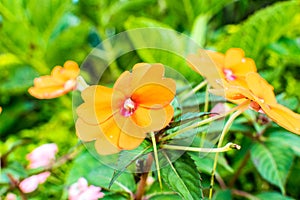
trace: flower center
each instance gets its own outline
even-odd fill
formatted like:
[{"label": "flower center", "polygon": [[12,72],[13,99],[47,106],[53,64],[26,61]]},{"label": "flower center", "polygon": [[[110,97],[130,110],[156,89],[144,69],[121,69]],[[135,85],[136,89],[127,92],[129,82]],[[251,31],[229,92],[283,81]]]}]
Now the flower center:
[{"label": "flower center", "polygon": [[225,76],[228,81],[232,81],[236,79],[236,77],[233,73],[232,70],[224,68],[223,71],[223,72]]},{"label": "flower center", "polygon": [[131,100],[131,98],[127,98],[124,102],[123,106],[120,110],[121,114],[126,117],[128,117],[132,115],[135,111],[137,108],[137,107],[136,103]]}]

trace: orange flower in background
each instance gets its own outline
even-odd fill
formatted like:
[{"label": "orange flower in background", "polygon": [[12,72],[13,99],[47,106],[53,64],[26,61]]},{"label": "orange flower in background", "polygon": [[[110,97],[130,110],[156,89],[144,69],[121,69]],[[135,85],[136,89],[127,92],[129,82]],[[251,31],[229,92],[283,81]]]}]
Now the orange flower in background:
[{"label": "orange flower in background", "polygon": [[164,68],[162,64],[155,64],[139,63],[134,66],[131,73],[127,71],[120,76],[112,88],[96,85],[86,88],[82,93],[82,97],[84,101],[77,109],[78,118],[76,122],[76,128],[78,137],[82,140],[88,142],[95,140],[95,147],[98,153],[104,155],[116,153],[122,150],[130,150],[138,147],[145,138],[147,132],[156,131],[160,130],[167,126],[173,117],[174,112],[170,102],[174,99],[176,92],[176,85],[174,80],[164,77]]},{"label": "orange flower in background", "polygon": [[51,73],[51,75],[42,76],[34,79],[34,86],[30,88],[29,88],[28,92],[33,96],[39,99],[50,99],[58,97],[63,95],[70,91],[75,89],[77,83],[76,79],[79,74],[80,70],[77,63],[73,61],[66,61],[63,67],[59,66],[54,67]]},{"label": "orange flower in background", "polygon": [[[230,83],[230,84],[246,86],[245,79],[246,74],[250,72],[256,72],[256,66],[254,61],[250,58],[245,58],[245,54],[243,50],[239,48],[230,48],[225,55],[221,53],[210,51],[209,50],[201,51],[196,55],[196,54],[189,55],[187,59],[189,63],[192,68],[203,76],[208,79],[210,85],[215,88],[220,88],[216,81],[219,79],[224,80]],[[210,57],[211,61],[208,60]]]},{"label": "orange flower in background", "polygon": [[2,107],[0,107],[0,115],[2,112]]},{"label": "orange flower in background", "polygon": [[[249,101],[249,107],[257,111],[265,113],[267,115],[275,122],[279,125],[292,132],[300,135],[300,114],[295,113],[289,109],[277,103],[273,90],[273,87],[257,73],[252,72],[247,74],[245,78],[246,87],[233,85],[226,83],[224,87],[227,100],[234,101],[242,102]],[[211,90],[211,92],[215,94],[220,95],[224,94],[224,91],[218,90]]]}]

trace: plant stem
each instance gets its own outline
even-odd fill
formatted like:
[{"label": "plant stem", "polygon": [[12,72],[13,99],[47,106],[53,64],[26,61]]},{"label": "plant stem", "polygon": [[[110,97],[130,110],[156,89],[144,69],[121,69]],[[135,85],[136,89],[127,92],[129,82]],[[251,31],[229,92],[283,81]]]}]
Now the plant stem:
[{"label": "plant stem", "polygon": [[260,199],[256,197],[251,194],[248,193],[240,190],[233,189],[231,190],[232,194],[239,196],[241,196],[251,200],[258,200]]},{"label": "plant stem", "polygon": [[[208,93],[209,89],[209,85],[206,85],[205,97],[204,112],[208,112],[209,96],[209,91]],[[206,131],[202,132],[201,138],[200,147],[203,147],[205,139],[206,139],[206,132],[204,132]],[[206,117],[208,116],[204,116],[204,119],[208,118]]]},{"label": "plant stem", "polygon": [[[223,141],[225,137],[225,136],[233,122],[244,110],[245,109],[240,109],[242,110],[237,110],[236,112],[232,114],[226,123],[220,137],[217,148],[221,147]],[[212,199],[212,195],[214,182],[214,178],[217,165],[218,158],[219,152],[216,152],[214,160],[214,162],[211,177],[210,189],[209,192],[209,199]]]},{"label": "plant stem", "polygon": [[145,171],[141,174],[140,181],[138,185],[138,187],[135,197],[136,200],[141,200],[144,194],[145,189],[146,185],[146,183],[150,169],[151,169],[151,166],[153,162],[153,156],[150,154],[149,154],[147,159],[145,168],[142,170]]},{"label": "plant stem", "polygon": [[197,152],[213,153],[220,152],[225,152],[234,149],[240,150],[238,149],[242,148],[238,145],[230,142],[223,147],[213,148],[207,148],[189,147],[185,146],[167,145],[167,144],[160,146],[165,149],[176,150],[190,151]]},{"label": "plant stem", "polygon": [[202,88],[206,85],[207,85],[207,80],[205,80],[203,81],[195,87],[184,96],[179,100],[183,101],[185,100]]},{"label": "plant stem", "polygon": [[249,150],[246,154],[246,155],[240,165],[238,169],[237,170],[237,171],[234,175],[232,179],[230,180],[229,185],[230,188],[234,186],[235,182],[239,176],[242,171],[244,167],[247,163],[250,157],[250,152]]},{"label": "plant stem", "polygon": [[154,132],[152,132],[150,133],[151,137],[154,151],[154,155],[156,167],[158,179],[160,186],[161,190],[162,188],[162,182],[160,172],[160,168],[159,166],[158,155],[156,141]]},{"label": "plant stem", "polygon": [[213,121],[224,117],[233,112],[237,110],[243,110],[243,111],[247,108],[250,101],[248,100],[246,100],[246,101],[239,105],[226,112],[222,114],[218,115],[208,118],[196,123],[191,125],[187,127],[185,127],[163,138],[159,141],[166,141],[173,138],[174,137],[187,131],[203,125],[209,123]]}]

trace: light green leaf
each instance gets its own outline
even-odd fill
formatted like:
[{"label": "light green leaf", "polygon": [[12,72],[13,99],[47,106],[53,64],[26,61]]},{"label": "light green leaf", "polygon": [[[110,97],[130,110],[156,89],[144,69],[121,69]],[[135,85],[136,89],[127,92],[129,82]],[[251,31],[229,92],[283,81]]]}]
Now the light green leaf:
[{"label": "light green leaf", "polygon": [[263,56],[262,51],[270,44],[276,41],[281,37],[285,35],[290,31],[297,28],[300,24],[300,21],[295,19],[299,16],[300,1],[285,1],[283,2],[279,2],[261,10],[256,12],[251,16],[240,26],[238,30],[227,38],[221,41],[221,49],[224,51],[232,47],[239,47],[245,50],[246,56],[255,59],[257,63]]},{"label": "light green leaf", "polygon": [[193,25],[191,35],[192,39],[194,39],[199,46],[203,47],[205,43],[206,38],[206,34],[208,19],[209,19],[207,15],[199,15],[195,20]]},{"label": "light green leaf", "polygon": [[231,200],[232,198],[231,191],[229,190],[220,190],[216,192],[213,197],[213,200],[226,200],[224,199],[228,200]]},{"label": "light green leaf", "polygon": [[276,200],[274,199],[279,200],[292,200],[293,198],[288,197],[276,192],[265,192],[261,193],[255,196],[258,197],[259,200],[269,200],[273,199]]},{"label": "light green leaf", "polygon": [[285,191],[284,185],[287,179],[288,172],[289,172],[293,162],[294,154],[293,150],[291,148],[284,146],[280,146],[276,143],[270,142],[266,142],[265,144],[255,143],[252,147],[250,151],[252,160],[254,164],[261,176],[269,182],[279,187],[284,195]]},{"label": "light green leaf", "polygon": [[297,156],[300,156],[300,145],[299,147],[300,141],[300,136],[293,134],[285,130],[281,129],[280,130],[276,130],[271,132],[270,136],[268,137],[268,141],[278,145],[279,147],[283,146],[286,147],[290,147],[294,152]]},{"label": "light green leaf", "polygon": [[187,55],[193,52],[194,53],[200,48],[197,44],[188,37],[173,30],[168,26],[160,22],[151,19],[139,17],[131,17],[126,21],[125,26],[126,30],[136,29],[141,28],[137,31],[129,31],[128,35],[135,48],[138,54],[144,62],[153,63],[161,63],[167,66],[169,66],[182,73],[186,78],[199,77],[198,73],[193,73],[192,69],[188,65],[185,58]]},{"label": "light green leaf", "polygon": [[171,189],[176,192],[184,199],[189,200],[194,200],[192,199],[198,200],[203,198],[202,190],[201,187],[200,176],[193,161],[187,154],[183,154],[180,158],[173,163],[169,163],[170,165],[161,169],[161,172],[163,180],[170,188]]}]

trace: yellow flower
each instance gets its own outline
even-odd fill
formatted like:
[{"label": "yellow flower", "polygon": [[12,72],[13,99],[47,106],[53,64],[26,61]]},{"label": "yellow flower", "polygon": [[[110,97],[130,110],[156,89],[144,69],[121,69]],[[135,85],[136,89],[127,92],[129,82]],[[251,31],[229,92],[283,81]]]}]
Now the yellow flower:
[{"label": "yellow flower", "polygon": [[80,70],[77,63],[73,61],[67,61],[64,63],[64,67],[58,66],[54,67],[51,73],[51,75],[42,76],[34,79],[34,86],[30,88],[29,88],[28,92],[33,96],[39,99],[50,99],[58,97],[63,95],[70,91],[75,89],[77,83],[76,79],[79,74]]},{"label": "yellow flower", "polygon": [[[285,107],[280,104],[278,104],[273,91],[273,87],[257,73],[252,72],[247,74],[245,78],[246,87],[233,85],[227,83],[226,82],[224,86],[225,92],[225,96],[228,100],[233,101],[243,102],[248,101],[250,108],[259,112],[262,112],[269,116],[271,119],[279,125],[292,132],[300,135],[300,114],[295,113],[289,109]],[[224,91],[219,90],[210,90],[214,93],[220,95],[224,94]]]},{"label": "yellow flower", "polygon": [[82,140],[87,142],[95,140],[95,147],[98,153],[104,155],[116,153],[122,150],[130,150],[138,147],[145,138],[147,132],[156,131],[161,130],[170,123],[174,113],[173,109],[170,104],[174,97],[176,92],[176,84],[172,79],[163,77],[164,73],[164,67],[160,64],[153,64],[139,63],[134,66],[131,73],[127,71],[120,76],[112,88],[96,85],[86,88],[82,93],[82,97],[84,101],[77,109],[78,118],[76,122],[76,128],[78,137]]},{"label": "yellow flower", "polygon": [[[199,74],[203,76],[208,80],[209,84],[215,88],[220,88],[216,81],[217,80],[221,79],[222,82],[226,81],[234,85],[241,85],[246,86],[245,79],[246,74],[250,72],[256,72],[256,66],[254,61],[250,58],[246,58],[243,50],[239,48],[230,48],[225,55],[221,53],[210,51],[209,50],[201,51],[197,54],[193,54],[188,56],[188,61],[192,69],[199,73]],[[212,62],[208,61],[209,57]]]}]

